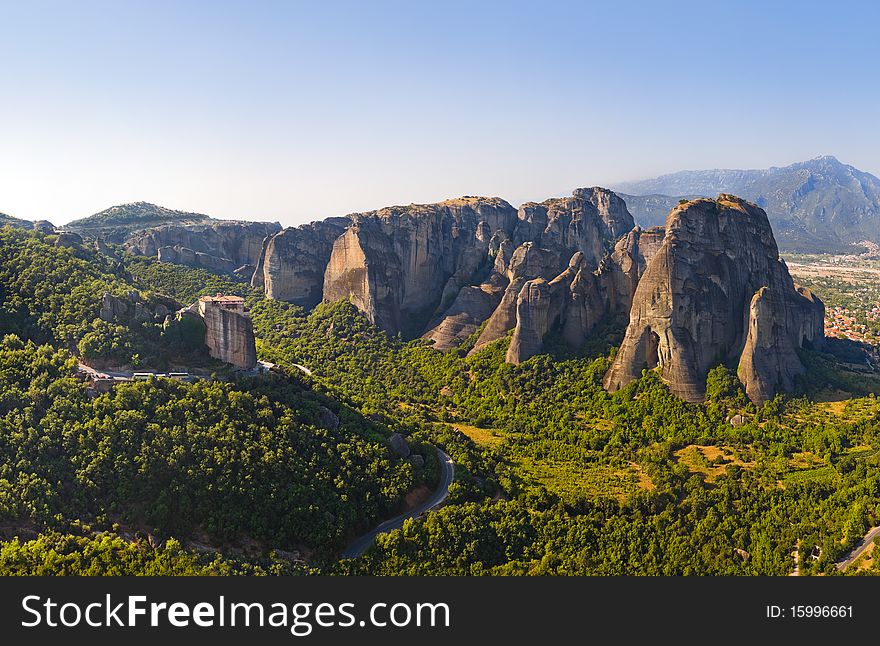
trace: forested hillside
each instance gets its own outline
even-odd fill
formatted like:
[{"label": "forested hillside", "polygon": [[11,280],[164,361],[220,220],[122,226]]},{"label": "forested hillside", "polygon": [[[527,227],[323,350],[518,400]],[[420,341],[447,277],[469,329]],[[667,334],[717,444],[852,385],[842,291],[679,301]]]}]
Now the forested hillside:
[{"label": "forested hillside", "polygon": [[[254,314],[264,355],[279,363],[298,362],[314,369],[317,379],[363,409],[429,427],[436,442],[457,448],[456,459],[470,460],[457,479],[452,505],[381,538],[377,547],[359,562],[336,566],[342,572],[402,574],[786,574],[794,567],[791,553],[798,539],[806,552],[819,545],[823,556],[802,566],[802,572],[835,572],[834,562],[878,521],[880,484],[880,406],[875,398],[880,381],[839,371],[831,356],[814,353],[804,357],[812,369],[797,398],[778,397],[759,409],[749,402],[731,370],[721,365],[709,374],[707,404],[689,404],[675,398],[653,371],[617,393],[607,394],[600,383],[609,363],[609,347],[620,335],[611,324],[577,357],[560,344],[517,367],[504,362],[506,338],[473,357],[437,352],[422,341],[405,343],[376,330],[348,303],[324,304],[308,315],[294,307],[266,300],[255,305]],[[846,388],[860,397],[848,402],[813,403],[811,397],[826,397],[829,388]]]},{"label": "forested hillside", "polygon": [[[504,362],[509,336],[468,357],[479,330],[458,350],[441,353],[424,340],[406,341],[379,330],[348,302],[323,303],[311,311],[265,298],[244,283],[199,270],[118,254],[55,246],[51,236],[7,229],[1,231],[0,309],[0,489],[0,573],[251,574],[303,573],[380,574],[787,574],[794,568],[791,553],[799,543],[801,574],[838,573],[835,564],[880,517],[880,383],[872,375],[842,370],[831,355],[805,351],[802,358],[810,370],[794,396],[778,396],[760,408],[749,402],[730,367],[720,365],[709,374],[706,404],[689,404],[673,396],[654,371],[611,395],[601,385],[622,335],[622,326],[606,320],[579,352],[549,336],[542,353],[516,366]],[[243,295],[251,308],[260,358],[277,364],[278,372],[260,377],[209,379],[190,384],[163,379],[117,385],[108,393],[94,392],[73,374],[85,338],[112,338],[95,322],[102,292],[134,289],[183,303],[212,290]],[[456,476],[446,506],[379,538],[377,545],[360,559],[338,560],[348,540],[401,509],[407,494],[435,486],[437,471],[432,444],[453,456]],[[117,331],[138,351],[156,357],[175,349],[159,325]],[[385,440],[393,432],[403,433],[426,467],[395,457]]]},{"label": "forested hillside", "polygon": [[[428,467],[419,469],[395,456],[384,441],[393,430],[304,383],[299,376],[267,375],[251,379],[202,380],[191,383],[162,379],[117,384],[107,393],[98,393],[76,376],[76,354],[119,362],[160,361],[165,355],[212,364],[196,349],[180,348],[164,323],[140,322],[120,326],[97,318],[104,292],[122,294],[138,285],[143,303],[149,304],[155,292],[146,285],[148,276],[160,280],[162,271],[146,271],[134,262],[131,268],[147,275],[138,282],[126,264],[128,257],[108,255],[83,246],[56,246],[56,237],[4,228],[0,234],[0,390],[0,535],[29,543],[3,545],[0,572],[123,572],[222,571],[245,572],[257,566],[276,549],[327,558],[353,536],[398,509],[408,491],[432,479],[433,450],[414,441],[410,448],[427,457]],[[150,536],[152,544],[175,538],[187,545],[154,562],[162,555],[142,555],[143,544],[119,562],[96,533],[127,541]],[[243,567],[222,566],[191,555],[194,549],[248,559]],[[43,531],[61,532],[69,559],[55,559],[46,554],[59,539],[39,539]],[[177,564],[179,550],[191,552]],[[107,551],[108,560],[93,556]]]}]

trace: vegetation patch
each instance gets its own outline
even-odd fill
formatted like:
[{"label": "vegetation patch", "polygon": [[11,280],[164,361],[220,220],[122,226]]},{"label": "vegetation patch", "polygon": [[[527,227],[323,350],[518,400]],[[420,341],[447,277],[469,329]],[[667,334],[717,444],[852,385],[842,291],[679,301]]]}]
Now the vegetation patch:
[{"label": "vegetation patch", "polygon": [[465,424],[450,424],[453,428],[466,435],[478,445],[482,447],[495,448],[502,444],[504,440],[496,429],[486,429]]},{"label": "vegetation patch", "polygon": [[674,452],[675,459],[688,468],[690,472],[702,474],[705,482],[710,483],[726,473],[728,465],[733,465],[744,468],[755,467],[755,462],[746,462],[739,458],[733,448],[721,446],[692,444]]},{"label": "vegetation patch", "polygon": [[646,489],[650,487],[650,480],[637,469],[630,465],[614,466],[603,464],[588,464],[562,459],[535,458],[523,456],[514,457],[517,475],[531,487],[540,486],[567,504],[574,504],[599,498],[613,498],[622,502],[641,487]]}]

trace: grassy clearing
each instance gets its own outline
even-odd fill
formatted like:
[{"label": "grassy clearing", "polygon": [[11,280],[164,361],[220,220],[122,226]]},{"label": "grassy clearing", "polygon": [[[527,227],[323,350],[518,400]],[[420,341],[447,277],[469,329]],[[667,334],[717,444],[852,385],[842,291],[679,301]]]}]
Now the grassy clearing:
[{"label": "grassy clearing", "polygon": [[473,426],[462,424],[452,424],[453,428],[465,434],[479,446],[490,448],[496,448],[504,441],[498,430],[492,429],[485,429]]},{"label": "grassy clearing", "polygon": [[637,472],[639,488],[649,491],[653,491],[656,487],[649,476],[639,464],[630,461],[629,465]]},{"label": "grassy clearing", "polygon": [[812,470],[826,465],[825,460],[815,454],[808,452],[799,452],[792,455],[788,462],[788,467],[791,471]]},{"label": "grassy clearing", "polygon": [[691,472],[703,474],[705,482],[709,483],[713,482],[720,476],[726,473],[726,466],[735,465],[745,468],[755,467],[755,462],[746,462],[739,458],[734,449],[728,447],[708,445],[699,445],[691,444],[673,453],[676,460],[688,467]]},{"label": "grassy clearing", "polygon": [[822,392],[817,396],[818,400],[813,409],[825,418],[829,415],[851,421],[855,421],[872,417],[880,411],[880,399],[874,397],[846,398],[842,397],[849,394],[839,390]]},{"label": "grassy clearing", "polygon": [[649,477],[635,465],[614,466],[603,464],[586,464],[572,460],[548,458],[539,459],[523,456],[513,458],[517,474],[523,481],[533,486],[542,486],[552,493],[558,496],[566,503],[572,504],[582,500],[609,497],[622,501],[639,489],[654,489]]}]

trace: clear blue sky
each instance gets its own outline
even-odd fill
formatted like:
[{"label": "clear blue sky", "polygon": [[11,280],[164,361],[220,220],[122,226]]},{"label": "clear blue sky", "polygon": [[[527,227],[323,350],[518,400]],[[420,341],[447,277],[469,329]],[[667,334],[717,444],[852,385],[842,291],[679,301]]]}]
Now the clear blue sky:
[{"label": "clear blue sky", "polygon": [[688,168],[780,166],[826,153],[880,175],[880,50],[878,2],[611,2],[418,2],[180,2],[0,2],[0,212],[62,223],[118,203],[142,200],[223,217],[278,220],[288,225],[390,204],[433,201],[462,194],[502,196],[514,203],[567,193],[577,186],[603,185]]}]

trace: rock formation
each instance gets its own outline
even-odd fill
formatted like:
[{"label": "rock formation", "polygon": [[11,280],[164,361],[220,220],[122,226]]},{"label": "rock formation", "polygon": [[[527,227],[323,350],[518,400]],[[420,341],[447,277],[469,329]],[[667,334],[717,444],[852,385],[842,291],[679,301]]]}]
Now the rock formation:
[{"label": "rock formation", "polygon": [[551,280],[542,279],[527,282],[517,296],[514,332],[506,357],[508,362],[519,363],[540,352],[543,345],[543,337],[554,327],[560,327],[564,341],[573,348],[581,347],[599,321],[608,315],[625,321],[628,317],[635,289],[650,259],[657,250],[663,234],[661,228],[644,232],[638,226],[619,239],[612,253],[605,256],[597,269],[582,251],[578,251],[570,259],[569,266]]},{"label": "rock formation", "polygon": [[608,310],[618,316],[628,317],[637,285],[650,260],[661,246],[665,233],[661,227],[646,230],[636,227],[618,241],[611,256],[603,260],[602,271],[608,302]]},{"label": "rock formation", "polygon": [[514,250],[512,243],[498,231],[490,245],[489,254],[494,256],[494,262],[489,274],[479,285],[466,285],[461,288],[450,306],[440,312],[423,336],[434,341],[434,347],[443,351],[459,346],[478,329],[481,324],[489,318],[499,305],[509,281],[507,272]]},{"label": "rock formation", "polygon": [[609,245],[634,228],[634,222],[622,199],[607,189],[595,187],[574,190],[572,197],[551,199],[539,204],[527,203],[519,208],[518,221],[513,237],[517,244],[530,241],[544,248],[553,250],[560,254],[560,265],[568,261],[574,252],[580,251],[589,264],[596,267],[606,254]]},{"label": "rock formation", "polygon": [[582,252],[577,252],[572,258],[567,269],[549,282],[544,277],[527,281],[517,295],[515,327],[506,357],[509,363],[519,363],[538,353],[542,349],[544,337],[559,320],[571,296],[571,285],[585,263]]},{"label": "rock formation", "polygon": [[504,336],[516,327],[519,295],[529,281],[536,279],[550,280],[559,273],[558,252],[542,248],[531,242],[526,242],[519,246],[513,253],[506,272],[507,285],[497,306],[490,316],[471,353],[475,353],[490,343]]},{"label": "rock formation", "polygon": [[335,242],[324,276],[324,301],[332,301],[347,298],[367,315],[370,320],[392,334],[406,327],[408,332],[418,332],[440,304],[444,294],[453,295],[458,286],[468,283],[487,256],[491,231],[511,231],[517,212],[506,202],[497,198],[465,197],[436,204],[385,208],[378,211],[350,216],[353,224]]},{"label": "rock formation", "polygon": [[[605,188],[576,189],[571,197],[551,199],[541,203],[527,203],[520,207],[507,246],[508,260],[505,256],[501,265],[497,256],[488,280],[477,286],[463,286],[449,308],[424,336],[435,340],[435,347],[446,349],[461,342],[476,330],[492,308],[485,327],[471,352],[475,352],[517,328],[518,311],[525,317],[530,317],[530,298],[526,294],[520,302],[519,294],[530,280],[542,279],[548,288],[552,283],[556,301],[562,301],[562,305],[549,311],[548,327],[556,326],[567,309],[567,303],[573,296],[560,296],[574,283],[579,271],[583,270],[578,284],[580,313],[588,299],[597,319],[604,315],[604,302],[602,297],[587,299],[586,294],[594,280],[590,275],[606,256],[619,236],[633,228],[633,221],[621,199]],[[540,349],[540,344],[530,340],[526,345],[526,351],[515,349],[508,357],[516,361]],[[538,299],[543,290],[535,284],[530,286],[531,297]],[[576,253],[578,259],[576,268],[566,269]],[[564,289],[554,280],[564,273]],[[531,322],[543,322],[543,316],[536,313]],[[573,338],[576,327],[573,323],[566,338]],[[523,337],[532,339],[538,328],[534,328]]]},{"label": "rock formation", "polygon": [[32,226],[33,230],[41,232],[48,235],[54,233],[56,230],[55,226],[50,222],[46,220],[38,220],[33,222]]},{"label": "rock formation", "polygon": [[329,261],[334,242],[351,222],[346,218],[332,218],[327,220],[313,223],[294,228],[287,228],[269,237],[265,241],[251,282],[254,287],[264,287],[267,297],[284,301],[311,308],[321,301],[323,294],[324,274]]},{"label": "rock formation", "polygon": [[150,294],[149,301],[144,301],[138,291],[130,289],[125,296],[116,296],[108,292],[103,294],[98,317],[107,322],[133,323],[142,322],[162,322],[169,314],[179,308],[180,304],[170,298],[156,294]]},{"label": "rock formation", "polygon": [[571,348],[580,348],[593,330],[597,323],[606,315],[608,308],[607,298],[600,279],[583,260],[582,260],[571,283],[569,299],[562,317],[562,334],[565,341]]},{"label": "rock formation", "polygon": [[57,234],[55,242],[55,247],[80,248],[83,243],[83,240],[81,236],[72,232],[61,232]]},{"label": "rock formation", "polygon": [[198,314],[204,321],[206,328],[205,342],[211,356],[230,364],[239,369],[248,370],[254,367],[257,361],[255,342],[251,317],[245,308],[243,299],[235,296],[218,295],[214,297],[204,296],[199,299],[197,309]]},{"label": "rock formation", "polygon": [[681,204],[668,215],[663,243],[650,260],[635,290],[626,336],[605,379],[606,388],[613,391],[640,377],[642,370],[657,367],[673,393],[689,401],[703,401],[708,370],[723,361],[738,361],[738,373],[751,400],[761,403],[780,389],[791,389],[794,377],[805,370],[795,350],[808,344],[816,346],[823,340],[824,305],[808,291],[796,289],[784,263],[780,259],[766,213],[755,205],[733,196],[721,194],[716,200],[700,199]]},{"label": "rock formation", "polygon": [[526,282],[517,296],[514,332],[506,357],[507,362],[519,363],[540,352],[543,346],[543,338],[555,327],[559,327],[564,341],[573,348],[581,347],[599,321],[608,315],[623,321],[628,317],[636,287],[650,259],[659,248],[662,237],[662,229],[644,232],[636,227],[620,240],[611,254],[605,256],[597,271],[580,250],[570,258],[568,267],[550,281],[540,278]]},{"label": "rock formation", "polygon": [[816,347],[820,345],[824,334],[824,307],[817,297],[805,288],[798,288],[795,295],[788,291],[764,286],[756,292],[749,303],[747,335],[737,372],[751,400],[759,404],[770,399],[779,391],[791,392],[794,388],[796,377],[805,373],[805,369],[796,351],[800,347]]},{"label": "rock formation", "polygon": [[260,258],[264,239],[280,230],[280,225],[276,223],[212,220],[205,222],[182,224],[168,224],[135,232],[129,235],[123,244],[129,252],[141,255],[156,256],[161,261],[208,269],[220,273],[229,273],[244,265],[256,266]]}]

